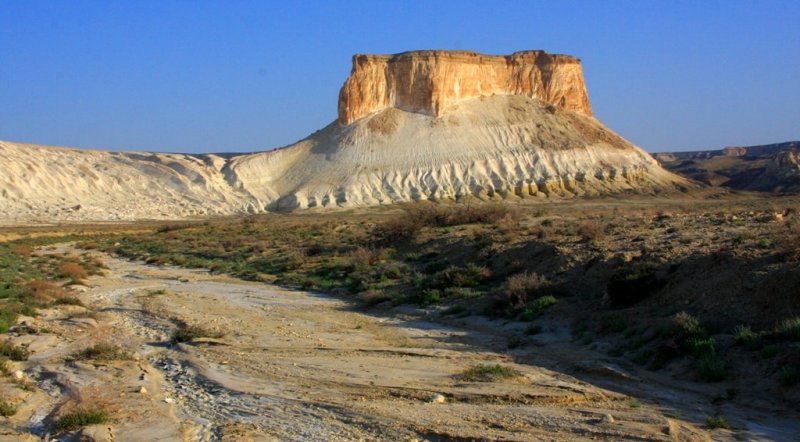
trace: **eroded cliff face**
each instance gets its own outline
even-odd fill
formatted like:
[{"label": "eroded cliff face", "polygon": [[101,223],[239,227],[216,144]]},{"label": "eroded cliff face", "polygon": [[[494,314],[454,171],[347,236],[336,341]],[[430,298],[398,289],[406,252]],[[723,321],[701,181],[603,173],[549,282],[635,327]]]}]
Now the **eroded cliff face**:
[{"label": "eroded cliff face", "polygon": [[355,56],[353,72],[340,93],[338,120],[291,146],[266,152],[234,156],[97,152],[0,142],[0,223],[173,218],[316,208],[354,207],[424,200],[564,198],[620,193],[661,194],[693,188],[692,182],[663,170],[652,157],[607,128],[592,116],[579,59],[532,50],[505,56],[487,56],[469,52],[423,51],[387,56]]},{"label": "eroded cliff face", "polygon": [[464,51],[415,51],[392,55],[354,55],[352,73],[340,91],[338,107],[338,122],[344,125],[350,124],[370,114],[390,107],[439,117],[450,107],[466,99],[495,95],[520,95],[535,98],[563,109],[592,116],[591,109],[579,59],[565,55],[548,54],[542,50],[516,52],[505,56],[493,56]]}]

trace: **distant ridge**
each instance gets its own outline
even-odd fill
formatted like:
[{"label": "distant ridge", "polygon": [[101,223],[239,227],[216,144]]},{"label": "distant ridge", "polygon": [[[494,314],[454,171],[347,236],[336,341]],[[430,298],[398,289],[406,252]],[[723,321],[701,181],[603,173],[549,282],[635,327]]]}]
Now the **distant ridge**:
[{"label": "distant ridge", "polygon": [[726,187],[733,189],[780,193],[800,193],[800,165],[798,165],[798,149],[800,149],[800,140],[787,142],[753,146],[733,147],[726,147],[722,149],[685,152],[655,153],[653,155],[663,166],[672,171],[710,185]]}]

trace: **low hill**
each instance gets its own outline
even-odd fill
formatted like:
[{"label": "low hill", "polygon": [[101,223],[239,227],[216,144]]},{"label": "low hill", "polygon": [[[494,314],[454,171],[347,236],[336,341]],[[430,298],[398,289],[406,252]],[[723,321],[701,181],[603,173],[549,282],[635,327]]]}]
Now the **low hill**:
[{"label": "low hill", "polygon": [[710,185],[727,187],[732,189],[782,193],[800,193],[800,167],[798,156],[799,141],[763,145],[742,147],[727,147],[723,149],[702,151],[662,153],[657,153],[653,156],[666,168],[671,171]]}]

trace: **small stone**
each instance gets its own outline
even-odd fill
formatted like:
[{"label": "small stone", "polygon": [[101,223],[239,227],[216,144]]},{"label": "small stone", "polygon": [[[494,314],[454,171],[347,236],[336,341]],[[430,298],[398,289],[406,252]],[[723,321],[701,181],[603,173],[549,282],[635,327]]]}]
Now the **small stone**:
[{"label": "small stone", "polygon": [[610,414],[605,414],[602,419],[603,423],[612,424],[616,421],[615,420],[614,417]]},{"label": "small stone", "polygon": [[24,372],[20,370],[17,370],[13,372],[12,377],[16,380],[21,380],[25,377]]},{"label": "small stone", "polygon": [[139,393],[144,395],[147,394],[147,390],[146,387],[142,386],[139,391]]},{"label": "small stone", "polygon": [[431,403],[438,404],[445,403],[446,401],[446,397],[441,394],[436,394],[431,397],[430,402]]},{"label": "small stone", "polygon": [[174,403],[174,399],[170,397],[166,397],[165,399],[164,397],[164,402],[168,404],[170,404]]}]

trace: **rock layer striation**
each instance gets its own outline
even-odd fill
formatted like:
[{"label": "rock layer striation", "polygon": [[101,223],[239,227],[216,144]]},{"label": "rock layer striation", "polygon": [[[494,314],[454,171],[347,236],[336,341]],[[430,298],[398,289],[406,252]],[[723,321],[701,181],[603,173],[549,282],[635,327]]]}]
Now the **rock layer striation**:
[{"label": "rock layer striation", "polygon": [[566,110],[592,115],[580,60],[572,56],[551,54],[538,50],[517,52],[507,56],[494,56],[464,51],[415,51],[392,55],[354,55],[352,73],[340,91],[338,108],[339,124],[348,125],[372,113],[391,107],[440,117],[448,108],[466,99],[495,95],[520,95],[538,99]]},{"label": "rock layer striation", "polygon": [[686,189],[694,184],[661,168],[651,156],[602,125],[592,116],[579,59],[532,50],[499,57],[466,52],[420,51],[388,56],[355,55],[353,72],[340,93],[338,120],[295,144],[275,150],[245,155],[190,155],[86,151],[0,142],[0,222],[173,218],[300,209],[363,206],[420,200],[511,199],[587,196],[625,192],[653,194]]}]

